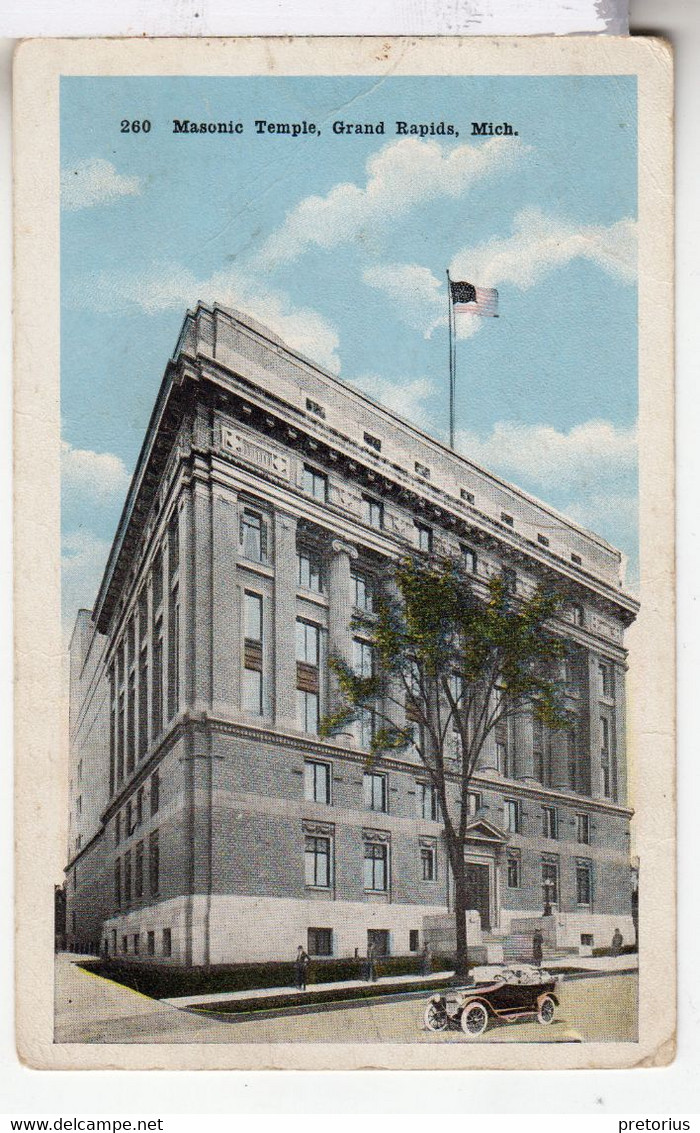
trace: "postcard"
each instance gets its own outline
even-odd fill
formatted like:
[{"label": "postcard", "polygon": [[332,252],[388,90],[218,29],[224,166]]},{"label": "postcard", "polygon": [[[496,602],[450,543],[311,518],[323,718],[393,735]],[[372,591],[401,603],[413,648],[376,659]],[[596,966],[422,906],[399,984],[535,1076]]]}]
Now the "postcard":
[{"label": "postcard", "polygon": [[669,1063],[675,1051],[675,923],[671,52],[659,39],[304,39],[31,41],[20,46],[15,65],[16,150],[17,980],[19,1057],[35,1068],[628,1068]]}]

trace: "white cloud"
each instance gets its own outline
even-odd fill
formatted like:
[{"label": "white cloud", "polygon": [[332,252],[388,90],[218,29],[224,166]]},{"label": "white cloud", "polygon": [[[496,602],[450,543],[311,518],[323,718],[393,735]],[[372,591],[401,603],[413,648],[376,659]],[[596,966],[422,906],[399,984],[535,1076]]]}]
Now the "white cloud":
[{"label": "white cloud", "polygon": [[329,248],[363,238],[376,227],[429,199],[444,197],[458,198],[464,195],[475,182],[493,173],[513,167],[527,147],[514,138],[494,138],[481,145],[443,146],[437,142],[406,138],[386,145],[368,158],[366,165],[366,183],[362,186],[349,182],[336,184],[324,197],[316,195],[305,198],[289,212],[280,228],[270,236],[260,252],[261,263],[289,262],[311,247]]},{"label": "white cloud", "polygon": [[615,483],[635,472],[637,457],[637,433],[635,427],[621,428],[606,420],[592,420],[576,426],[568,432],[561,432],[547,424],[528,425],[506,421],[497,422],[486,440],[464,429],[458,432],[456,440],[458,450],[474,461],[516,482],[526,480],[543,488],[574,492],[580,498],[587,497],[597,486]]},{"label": "white cloud", "polygon": [[256,319],[278,335],[292,348],[334,371],[339,369],[338,349],[339,341],[337,330],[318,312],[308,307],[296,307],[287,295],[275,292],[239,271],[227,270],[218,272],[206,279],[198,279],[191,271],[178,265],[164,264],[153,267],[138,276],[102,272],[85,278],[71,290],[68,301],[77,307],[110,312],[134,305],[151,315],[163,310],[183,310],[194,305],[197,300],[237,308]]},{"label": "white cloud", "polygon": [[513,235],[504,239],[497,238],[476,247],[465,248],[454,257],[451,266],[453,278],[466,278],[482,286],[497,287],[504,283],[511,283],[523,290],[531,287],[552,270],[577,259],[586,259],[598,265],[601,269],[627,283],[633,282],[636,276],[636,224],[631,218],[625,218],[609,226],[579,226],[547,216],[539,209],[526,209],[515,215]]},{"label": "white cloud", "polygon": [[[513,235],[459,251],[452,261],[450,272],[453,279],[466,279],[480,286],[499,287],[503,284],[512,284],[522,290],[532,287],[550,272],[576,259],[587,259],[625,283],[633,282],[636,276],[636,225],[632,219],[624,219],[609,226],[577,226],[547,216],[538,210],[530,209],[515,215]],[[436,277],[430,269],[417,264],[394,263],[366,268],[363,277],[365,284],[385,292],[406,324],[422,331],[428,339],[437,327],[446,326],[446,282]],[[457,337],[463,339],[474,336],[486,320],[471,316],[457,316],[455,324]]]},{"label": "white cloud", "polygon": [[113,164],[103,159],[86,159],[61,171],[61,205],[65,210],[73,211],[111,202],[123,196],[138,195],[141,189],[141,181],[139,177],[119,174]]},{"label": "white cloud", "polygon": [[428,403],[436,393],[436,387],[429,379],[421,378],[402,383],[395,382],[373,375],[367,375],[352,380],[352,383],[387,408],[418,425],[425,428],[429,425],[431,413]]},{"label": "white cloud", "polygon": [[77,614],[80,608],[92,609],[94,604],[110,550],[111,542],[99,538],[89,531],[83,529],[66,533],[62,539],[61,576],[61,589],[64,642],[68,641],[72,632]]},{"label": "white cloud", "polygon": [[100,503],[125,494],[130,479],[128,471],[121,458],[108,452],[97,452],[75,448],[68,441],[61,441],[61,468],[62,486],[70,491],[89,496]]}]

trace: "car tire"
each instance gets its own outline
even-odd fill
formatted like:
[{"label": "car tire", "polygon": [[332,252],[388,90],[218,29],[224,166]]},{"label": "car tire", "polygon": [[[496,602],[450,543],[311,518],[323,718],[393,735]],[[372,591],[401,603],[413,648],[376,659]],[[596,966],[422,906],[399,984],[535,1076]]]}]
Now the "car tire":
[{"label": "car tire", "polygon": [[448,1017],[444,1005],[430,1001],[425,1008],[424,1017],[424,1025],[427,1030],[437,1032],[445,1030],[448,1024]]},{"label": "car tire", "polygon": [[460,1025],[464,1034],[471,1038],[477,1037],[484,1033],[488,1025],[489,1017],[488,1010],[483,1002],[476,1000],[466,1005],[461,1014]]},{"label": "car tire", "polygon": [[540,1001],[538,1006],[537,1019],[540,1024],[544,1025],[548,1025],[553,1022],[555,1011],[555,1003],[551,996],[545,995]]}]

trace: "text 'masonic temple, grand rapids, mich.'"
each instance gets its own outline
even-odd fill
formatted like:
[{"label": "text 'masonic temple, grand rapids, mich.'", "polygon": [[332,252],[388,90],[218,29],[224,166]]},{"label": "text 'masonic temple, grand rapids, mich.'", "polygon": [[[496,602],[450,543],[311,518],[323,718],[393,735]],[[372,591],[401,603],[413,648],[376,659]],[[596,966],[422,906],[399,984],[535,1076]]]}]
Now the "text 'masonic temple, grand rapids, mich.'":
[{"label": "text 'masonic temple, grand rapids, mich.'", "polygon": [[319,721],[328,709],[329,655],[357,664],[368,644],[353,626],[353,612],[370,613],[386,565],[411,548],[461,556],[478,592],[496,572],[522,597],[546,579],[566,597],[558,627],[572,646],[565,674],[572,728],[550,733],[530,717],[515,718],[492,737],[471,785],[471,819],[464,848],[470,893],[468,936],[475,955],[508,958],[509,942],[543,924],[544,903],[552,905],[544,944],[552,950],[586,950],[609,943],[617,927],[628,944],[634,940],[625,739],[625,629],[635,618],[638,603],[621,588],[621,554],[601,539],[439,443],[299,355],[247,315],[201,304],[187,315],[157,398],[93,611],[80,611],[71,642],[69,859],[66,870],[67,946],[125,959],[192,966],[293,958],[299,943],[313,956],[398,955],[445,943],[452,918],[452,888],[438,807],[417,754],[409,750],[367,765],[368,719],[332,739],[320,738]]}]

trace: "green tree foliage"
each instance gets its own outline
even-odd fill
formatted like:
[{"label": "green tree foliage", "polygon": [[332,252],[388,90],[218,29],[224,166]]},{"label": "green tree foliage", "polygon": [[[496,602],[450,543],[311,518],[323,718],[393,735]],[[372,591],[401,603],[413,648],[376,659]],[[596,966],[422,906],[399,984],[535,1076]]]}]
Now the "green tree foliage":
[{"label": "green tree foliage", "polygon": [[395,567],[377,599],[375,615],[357,615],[351,624],[373,647],[372,673],[359,675],[344,660],[334,657],[329,661],[339,686],[339,701],[322,723],[322,734],[329,736],[342,732],[368,710],[376,721],[367,760],[371,767],[385,754],[410,750],[418,756],[440,801],[446,846],[454,877],[458,979],[467,976],[466,899],[464,847],[469,821],[469,785],[488,738],[503,720],[531,713],[553,731],[568,726],[561,670],[567,644],[552,628],[561,602],[554,592],[542,586],[529,599],[516,598],[502,576],[495,576],[479,594],[458,560],[416,556],[405,558]]}]

